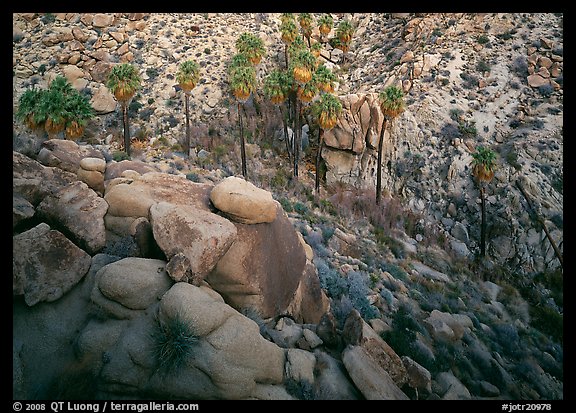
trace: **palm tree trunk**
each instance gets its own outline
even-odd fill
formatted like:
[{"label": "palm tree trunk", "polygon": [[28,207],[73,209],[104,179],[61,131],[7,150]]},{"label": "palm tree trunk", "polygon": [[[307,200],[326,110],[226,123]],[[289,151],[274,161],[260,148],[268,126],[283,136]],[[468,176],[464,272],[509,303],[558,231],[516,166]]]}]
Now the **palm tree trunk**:
[{"label": "palm tree trunk", "polygon": [[278,106],[281,114],[283,126],[284,137],[288,156],[289,162],[291,162],[292,161],[291,156],[291,151],[288,137],[287,122],[282,106]]},{"label": "palm tree trunk", "polygon": [[376,194],[376,204],[378,205],[380,204],[381,194],[382,166],[382,161],[383,141],[386,127],[387,123],[387,119],[385,117],[382,124],[381,132],[379,138],[378,147],[377,170]]},{"label": "palm tree trunk", "polygon": [[188,93],[185,93],[185,102],[186,122],[186,137],[188,156],[190,155],[191,145],[190,127],[189,114],[189,97]]},{"label": "palm tree trunk", "polygon": [[323,138],[323,129],[319,127],[319,142],[317,154],[316,159],[316,167],[315,186],[315,190],[317,195],[319,193],[320,183],[320,175],[319,168],[320,170],[321,153],[323,146],[324,141]]},{"label": "palm tree trunk", "polygon": [[293,144],[294,149],[293,150],[294,158],[293,156],[294,166],[294,170],[293,174],[296,179],[298,176],[298,163],[299,159],[300,141],[300,116],[298,100],[297,98],[295,104],[295,126]]},{"label": "palm tree trunk", "polygon": [[485,191],[483,186],[482,185],[480,189],[481,199],[481,232],[480,239],[481,257],[485,257],[486,250],[485,247],[486,220],[485,205]]},{"label": "palm tree trunk", "polygon": [[246,180],[247,178],[246,160],[245,141],[244,143],[243,127],[241,109],[241,105],[242,104],[238,103],[238,111],[239,121],[240,137],[241,157],[241,161],[242,175],[243,175]]},{"label": "palm tree trunk", "polygon": [[127,103],[123,105],[122,106],[123,115],[124,135],[124,149],[128,156],[130,156],[130,135],[129,126],[128,109],[128,105]]}]

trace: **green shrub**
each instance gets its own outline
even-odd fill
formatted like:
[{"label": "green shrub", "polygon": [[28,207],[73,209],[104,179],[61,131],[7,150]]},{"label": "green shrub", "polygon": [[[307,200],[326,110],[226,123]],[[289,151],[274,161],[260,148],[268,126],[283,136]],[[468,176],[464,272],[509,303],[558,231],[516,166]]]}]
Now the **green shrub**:
[{"label": "green shrub", "polygon": [[288,199],[284,198],[282,198],[278,199],[278,201],[281,205],[285,212],[293,212],[294,210],[291,203]]},{"label": "green shrub", "polygon": [[193,332],[189,324],[183,319],[178,312],[174,317],[166,321],[162,321],[157,314],[151,336],[153,343],[153,350],[158,370],[164,373],[172,373],[185,363],[186,358],[190,356],[193,348],[197,345],[199,339]]},{"label": "green shrub", "polygon": [[123,160],[129,160],[130,158],[126,152],[124,151],[115,151],[114,153],[113,151],[112,157],[114,161],[119,162]]},{"label": "green shrub", "polygon": [[187,173],[186,176],[187,179],[193,182],[199,182],[200,180],[199,175],[196,173]]},{"label": "green shrub", "polygon": [[484,34],[477,36],[477,42],[480,44],[484,44],[488,43],[489,40],[488,37]]}]

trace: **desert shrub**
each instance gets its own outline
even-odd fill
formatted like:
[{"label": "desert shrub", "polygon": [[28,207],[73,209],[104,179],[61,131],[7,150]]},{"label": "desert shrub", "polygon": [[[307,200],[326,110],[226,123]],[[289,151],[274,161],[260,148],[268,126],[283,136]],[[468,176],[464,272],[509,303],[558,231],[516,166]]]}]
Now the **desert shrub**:
[{"label": "desert shrub", "polygon": [[186,179],[187,179],[193,182],[200,182],[199,174],[191,172],[186,174]]},{"label": "desert shrub", "polygon": [[380,315],[378,309],[368,302],[367,296],[371,291],[367,285],[368,279],[367,273],[361,272],[353,271],[348,274],[347,280],[348,282],[348,295],[353,306],[360,314],[367,321]]},{"label": "desert shrub", "polygon": [[528,76],[528,67],[526,59],[524,56],[519,56],[514,59],[514,60],[510,65],[509,67],[510,71],[523,80]]},{"label": "desert shrub", "polygon": [[479,44],[485,44],[489,42],[487,35],[483,34],[480,35],[476,38],[478,39],[476,39]]},{"label": "desert shrub", "polygon": [[476,65],[476,70],[481,73],[488,72],[490,72],[490,64],[484,60],[479,60]]},{"label": "desert shrub", "polygon": [[153,350],[158,370],[167,374],[175,372],[180,367],[184,364],[186,359],[191,355],[193,349],[197,344],[199,339],[193,332],[191,327],[182,317],[178,312],[174,317],[165,321],[156,316],[154,326],[151,335],[153,343]]},{"label": "desert shrub", "polygon": [[562,314],[546,305],[542,305],[538,306],[530,306],[530,314],[532,318],[531,325],[535,328],[550,336],[554,340],[558,342],[563,342],[563,314]]},{"label": "desert shrub", "polygon": [[348,286],[346,280],[340,275],[339,271],[332,268],[322,259],[316,259],[315,261],[322,288],[326,291],[328,296],[332,298],[339,298],[348,291]]},{"label": "desert shrub", "polygon": [[126,152],[124,151],[115,151],[114,153],[113,151],[112,157],[114,161],[119,162],[123,160],[129,160],[130,158]]},{"label": "desert shrub", "polygon": [[519,334],[517,328],[513,324],[503,323],[495,323],[492,327],[496,335],[497,343],[502,350],[503,354],[507,355],[514,358],[519,358],[522,352],[522,345]]},{"label": "desert shrub", "polygon": [[462,72],[459,77],[463,80],[463,84],[462,86],[466,89],[476,89],[478,85],[478,80],[477,76]]}]

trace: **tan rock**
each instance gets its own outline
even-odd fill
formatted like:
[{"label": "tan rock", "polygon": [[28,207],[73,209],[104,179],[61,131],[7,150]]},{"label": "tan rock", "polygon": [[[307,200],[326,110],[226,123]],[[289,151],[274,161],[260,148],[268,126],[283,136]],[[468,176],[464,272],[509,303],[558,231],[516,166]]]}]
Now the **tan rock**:
[{"label": "tan rock", "polygon": [[342,360],[349,374],[357,388],[360,390],[367,400],[407,400],[409,399],[394,382],[386,371],[381,366],[377,364],[366,350],[360,346],[349,346],[342,352]]},{"label": "tan rock", "polygon": [[414,55],[413,51],[409,50],[405,52],[400,59],[400,63],[403,63],[412,61],[414,59]]},{"label": "tan rock", "polygon": [[273,222],[258,224],[235,224],[238,232],[237,238],[228,251],[218,262],[216,266],[206,279],[213,288],[222,295],[228,304],[238,309],[251,307],[259,311],[263,318],[272,317],[284,313],[293,300],[294,295],[303,277],[306,264],[305,252],[288,217],[278,208],[276,217]]},{"label": "tan rock", "polygon": [[92,24],[94,27],[101,28],[107,27],[113,24],[114,16],[111,14],[106,14],[98,13],[93,16]]},{"label": "tan rock", "polygon": [[100,172],[92,170],[86,170],[82,168],[79,168],[77,174],[78,179],[86,184],[96,192],[100,195],[104,195],[104,175]]},{"label": "tan rock", "polygon": [[218,261],[228,250],[236,238],[237,232],[236,227],[230,221],[216,214],[200,209],[184,205],[176,205],[165,202],[160,202],[153,205],[150,209],[150,220],[156,242],[169,259],[179,253],[184,254],[189,260],[193,284],[198,285],[214,267]]},{"label": "tan rock", "polygon": [[546,79],[539,74],[533,74],[528,76],[527,81],[529,85],[530,86],[535,88],[540,87],[546,85],[550,83],[549,79]]},{"label": "tan rock", "polygon": [[255,186],[251,183],[241,178],[232,176],[225,179],[215,186],[210,195],[210,199],[216,208],[223,212],[225,215],[236,222],[247,224],[272,223],[276,218],[276,215],[279,204],[272,197],[271,193]]},{"label": "tan rock", "polygon": [[75,39],[82,43],[84,43],[89,39],[89,35],[82,30],[82,29],[78,27],[74,27],[73,29],[72,27],[72,34]]},{"label": "tan rock", "polygon": [[550,68],[552,64],[552,60],[547,57],[543,56],[540,56],[539,60],[538,58],[538,63],[539,65],[548,69]]},{"label": "tan rock", "polygon": [[105,172],[106,166],[106,161],[103,159],[99,158],[87,157],[88,158],[83,158],[80,162],[80,167],[88,171],[97,171],[103,173]]},{"label": "tan rock", "polygon": [[63,70],[64,76],[68,79],[70,83],[72,83],[78,79],[81,78],[85,77],[85,73],[84,70],[74,65],[68,65],[63,68]]},{"label": "tan rock", "polygon": [[116,110],[117,102],[113,95],[106,86],[102,85],[98,90],[92,97],[90,102],[94,110],[98,114],[104,114],[112,112]]}]

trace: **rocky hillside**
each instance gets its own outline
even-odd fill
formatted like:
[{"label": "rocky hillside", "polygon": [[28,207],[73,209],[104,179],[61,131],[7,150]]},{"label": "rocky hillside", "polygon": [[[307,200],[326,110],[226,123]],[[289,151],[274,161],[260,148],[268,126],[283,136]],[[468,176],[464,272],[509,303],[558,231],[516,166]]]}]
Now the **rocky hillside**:
[{"label": "rocky hillside", "polygon": [[[283,65],[284,47],[279,34],[280,14],[123,14],[13,14],[13,107],[28,87],[45,88],[56,75],[64,75],[90,101],[97,114],[77,143],[31,131],[14,119],[13,147],[14,317],[14,398],[74,397],[67,388],[71,381],[82,381],[81,397],[395,399],[453,399],[466,398],[563,399],[563,269],[548,237],[563,251],[563,15],[555,14],[333,14],[336,23],[347,18],[356,28],[348,53],[323,43],[324,62],[338,77],[335,93],[345,108],[335,128],[325,134],[320,195],[314,196],[314,161],[318,145],[318,126],[312,121],[304,125],[300,179],[292,180],[278,109],[268,103],[259,87],[244,107],[249,183],[231,176],[240,174],[237,108],[227,82],[226,70],[239,35],[248,30],[263,38],[267,53],[258,68],[258,84],[271,70]],[[132,160],[122,160],[122,123],[118,104],[104,84],[111,67],[120,62],[131,62],[143,76],[142,87],[130,104]],[[374,205],[377,145],[383,116],[376,95],[389,84],[404,90],[406,109],[384,134],[383,204]],[[497,173],[487,188],[487,258],[479,259],[480,193],[471,173],[472,154],[480,144],[497,152]],[[193,148],[185,153],[184,98],[174,80],[180,62],[193,58],[201,67],[201,79],[190,95]],[[173,363],[161,363],[154,348],[191,329],[190,351]],[[216,190],[232,182],[245,188],[245,201],[229,198],[237,189]],[[48,368],[38,372],[39,359],[55,354]],[[231,321],[246,328],[230,329]]]}]

